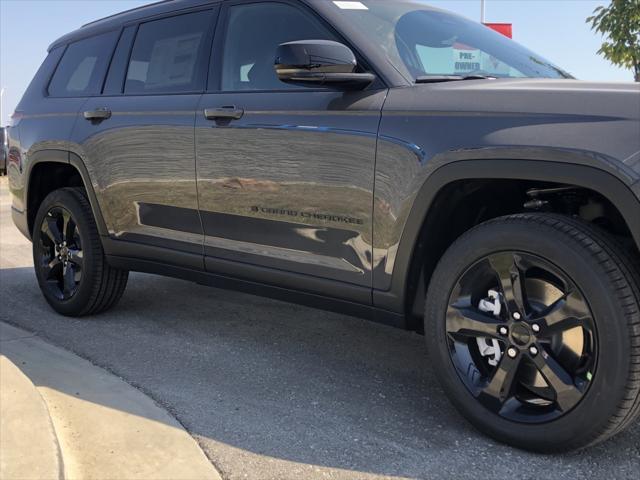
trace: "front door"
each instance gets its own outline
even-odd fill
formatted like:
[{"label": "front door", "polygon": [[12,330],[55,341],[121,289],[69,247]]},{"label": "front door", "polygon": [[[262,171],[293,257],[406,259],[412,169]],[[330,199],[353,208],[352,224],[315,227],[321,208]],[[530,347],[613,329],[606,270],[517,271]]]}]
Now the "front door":
[{"label": "front door", "polygon": [[[358,92],[346,92],[290,86],[279,81],[273,68],[277,45],[288,41],[337,38],[310,10],[288,2],[250,2],[238,1],[225,5],[220,20],[226,24],[214,43],[213,55],[217,66],[209,77],[214,91],[203,96],[196,115],[196,151],[199,205],[205,236],[206,266],[211,271],[242,271],[228,265],[230,261],[252,266],[247,276],[260,274],[258,279],[283,278],[274,274],[275,270],[332,280],[371,288],[372,199],[377,128],[386,89]],[[370,301],[370,292],[362,288],[362,301]],[[338,288],[334,293],[339,296],[345,293]]]}]

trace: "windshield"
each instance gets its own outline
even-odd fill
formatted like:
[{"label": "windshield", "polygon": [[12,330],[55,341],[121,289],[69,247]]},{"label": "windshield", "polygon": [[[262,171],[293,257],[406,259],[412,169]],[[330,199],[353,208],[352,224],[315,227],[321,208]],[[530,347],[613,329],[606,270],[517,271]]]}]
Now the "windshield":
[{"label": "windshield", "polygon": [[408,79],[413,80],[428,76],[454,75],[458,76],[481,75],[504,78],[573,78],[545,59],[508,38],[480,24],[456,15],[428,7],[426,3],[416,0],[378,0],[338,1],[328,0],[352,26],[385,52],[389,61]]}]

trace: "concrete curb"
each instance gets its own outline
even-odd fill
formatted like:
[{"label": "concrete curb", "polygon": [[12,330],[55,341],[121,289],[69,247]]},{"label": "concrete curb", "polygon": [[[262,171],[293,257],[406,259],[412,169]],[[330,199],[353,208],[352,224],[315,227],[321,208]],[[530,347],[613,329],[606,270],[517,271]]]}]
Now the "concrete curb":
[{"label": "concrete curb", "polygon": [[35,480],[50,480],[62,478],[62,465],[58,443],[46,404],[33,383],[6,357],[0,355],[0,438],[2,442],[0,453],[0,478],[7,480],[28,478]]},{"label": "concrete curb", "polygon": [[[113,375],[69,352],[53,346],[26,332],[0,322],[0,353],[20,368],[36,387],[47,406],[59,444],[64,466],[64,477],[70,479],[106,479],[125,478],[130,480],[141,479],[217,479],[221,478],[195,441],[176,420],[144,394]],[[31,441],[35,430],[41,426],[26,422],[27,430],[22,434]],[[32,477],[30,473],[17,478]]]}]

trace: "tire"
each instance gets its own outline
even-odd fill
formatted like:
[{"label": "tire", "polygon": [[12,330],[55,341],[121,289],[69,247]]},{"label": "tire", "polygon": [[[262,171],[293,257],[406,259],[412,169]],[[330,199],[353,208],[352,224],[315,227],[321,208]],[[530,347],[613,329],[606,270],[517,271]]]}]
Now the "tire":
[{"label": "tire", "polygon": [[[476,428],[503,443],[538,452],[561,452],[579,449],[598,443],[618,433],[637,419],[640,413],[640,285],[637,262],[609,235],[580,220],[553,214],[521,214],[491,220],[472,229],[457,240],[443,256],[431,279],[425,306],[425,333],[431,362],[442,387],[453,404]],[[473,289],[482,290],[496,287],[498,302],[488,294],[481,299]],[[515,261],[506,275],[493,274],[505,270],[510,258]],[[479,331],[488,332],[484,340],[477,340]],[[543,302],[547,295],[556,298],[547,305]],[[520,306],[525,315],[512,314]],[[480,307],[479,299],[490,302]]]},{"label": "tire", "polygon": [[[98,314],[114,306],[124,293],[128,278],[128,271],[113,268],[107,263],[91,208],[82,188],[62,188],[49,194],[41,204],[35,219],[33,233],[33,250],[34,266],[39,286],[46,300],[55,311],[63,315],[75,317]],[[62,244],[65,239],[65,246],[61,248]]]}]

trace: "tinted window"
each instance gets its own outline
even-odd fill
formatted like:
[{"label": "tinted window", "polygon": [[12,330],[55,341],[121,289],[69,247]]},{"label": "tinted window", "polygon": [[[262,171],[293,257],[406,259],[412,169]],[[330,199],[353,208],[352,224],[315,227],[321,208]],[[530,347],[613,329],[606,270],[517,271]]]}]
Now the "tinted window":
[{"label": "tinted window", "polygon": [[117,31],[104,34],[75,42],[68,46],[50,82],[48,91],[51,96],[61,97],[70,96],[87,96],[99,94],[103,80],[117,36]]},{"label": "tinted window", "polygon": [[286,4],[276,3],[263,3],[233,6],[229,8],[228,23],[224,47],[222,74],[222,90],[267,90],[297,88],[279,81],[274,69],[275,52],[279,44],[291,41],[324,39],[335,40],[337,39],[312,16],[297,8]]},{"label": "tinted window", "polygon": [[129,64],[125,86],[125,94],[165,92],[185,92],[203,90],[206,67],[204,60],[210,46],[210,33],[214,14],[210,11],[182,15],[146,23],[140,26],[134,45]]}]

